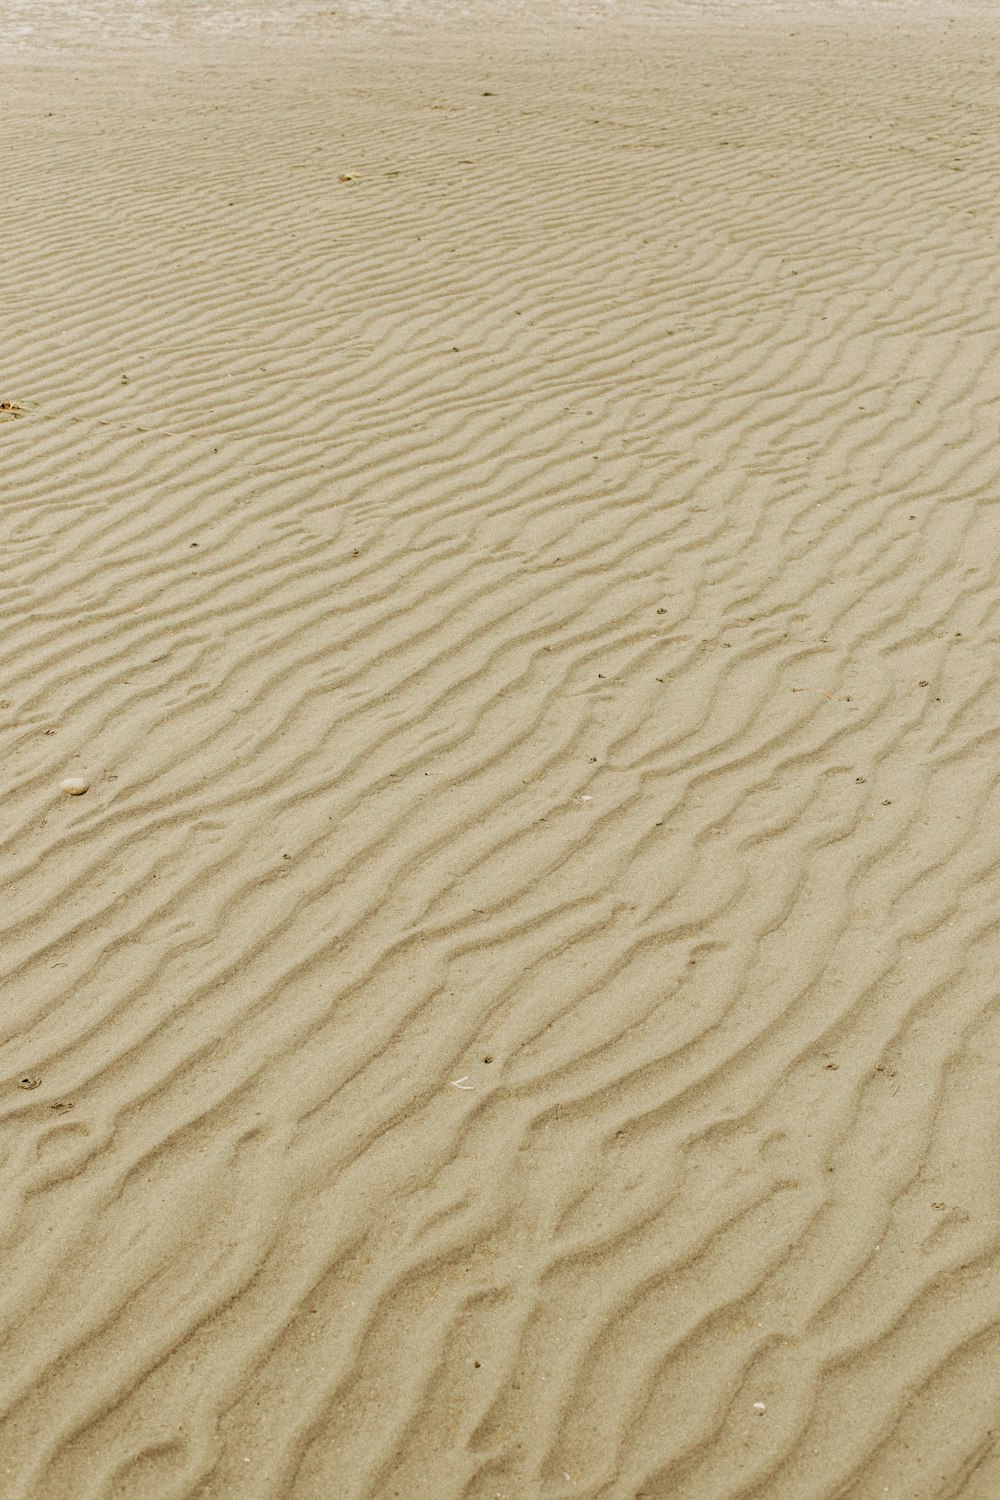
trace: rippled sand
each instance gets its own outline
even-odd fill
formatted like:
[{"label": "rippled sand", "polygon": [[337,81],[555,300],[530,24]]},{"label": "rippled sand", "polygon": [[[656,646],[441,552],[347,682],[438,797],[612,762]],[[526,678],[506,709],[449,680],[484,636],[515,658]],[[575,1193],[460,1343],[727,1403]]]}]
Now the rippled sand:
[{"label": "rippled sand", "polygon": [[62,6],[13,0],[4,26],[0,557],[3,1059],[0,1494],[12,1500],[988,1500],[999,1496],[1000,926],[1000,265],[1000,21],[984,7],[686,4],[354,4],[233,12],[181,4]]}]

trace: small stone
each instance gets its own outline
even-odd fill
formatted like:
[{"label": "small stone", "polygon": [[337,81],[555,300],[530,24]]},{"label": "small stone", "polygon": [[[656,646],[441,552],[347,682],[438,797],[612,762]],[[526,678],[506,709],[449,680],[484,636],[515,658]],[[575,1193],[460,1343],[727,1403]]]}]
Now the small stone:
[{"label": "small stone", "polygon": [[79,777],[69,777],[61,781],[60,785],[60,789],[65,793],[72,796],[79,796],[85,794],[90,788],[90,783],[87,779]]}]

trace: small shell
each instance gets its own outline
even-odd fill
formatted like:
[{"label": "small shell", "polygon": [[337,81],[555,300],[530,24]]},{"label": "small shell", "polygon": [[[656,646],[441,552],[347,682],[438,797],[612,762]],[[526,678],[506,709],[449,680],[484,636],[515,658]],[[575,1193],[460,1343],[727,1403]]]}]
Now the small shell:
[{"label": "small shell", "polygon": [[87,779],[80,777],[70,777],[61,781],[60,786],[61,791],[72,796],[79,796],[85,794],[90,788],[90,783]]},{"label": "small shell", "polygon": [[32,1090],[40,1086],[42,1080],[38,1077],[34,1075],[24,1075],[18,1081],[18,1087],[27,1090]]}]

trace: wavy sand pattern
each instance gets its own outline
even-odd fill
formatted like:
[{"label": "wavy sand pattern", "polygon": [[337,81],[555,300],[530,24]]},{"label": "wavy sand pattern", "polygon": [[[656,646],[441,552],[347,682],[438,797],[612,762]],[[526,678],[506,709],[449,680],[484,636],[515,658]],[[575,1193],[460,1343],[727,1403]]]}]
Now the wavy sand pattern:
[{"label": "wavy sand pattern", "polygon": [[[5,43],[2,454],[2,1328],[0,1470],[4,1500],[389,1500],[813,1500],[1000,1495],[1000,1102],[1000,769],[1000,231],[997,26],[986,12],[791,6],[525,7],[469,16],[456,6],[251,12],[240,20],[177,3],[72,12],[15,0]],[[66,776],[90,779],[85,797],[59,794]]]}]

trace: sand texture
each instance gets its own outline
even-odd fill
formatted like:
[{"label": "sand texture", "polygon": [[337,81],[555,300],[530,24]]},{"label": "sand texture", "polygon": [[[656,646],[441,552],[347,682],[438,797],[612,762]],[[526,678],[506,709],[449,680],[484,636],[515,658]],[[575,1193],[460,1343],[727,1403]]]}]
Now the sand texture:
[{"label": "sand texture", "polygon": [[0,1497],[7,1500],[995,1500],[1000,1489],[1000,294],[1000,22],[974,6],[636,5],[275,7],[237,17],[206,5],[60,6],[15,0],[2,41],[1,664]]}]

